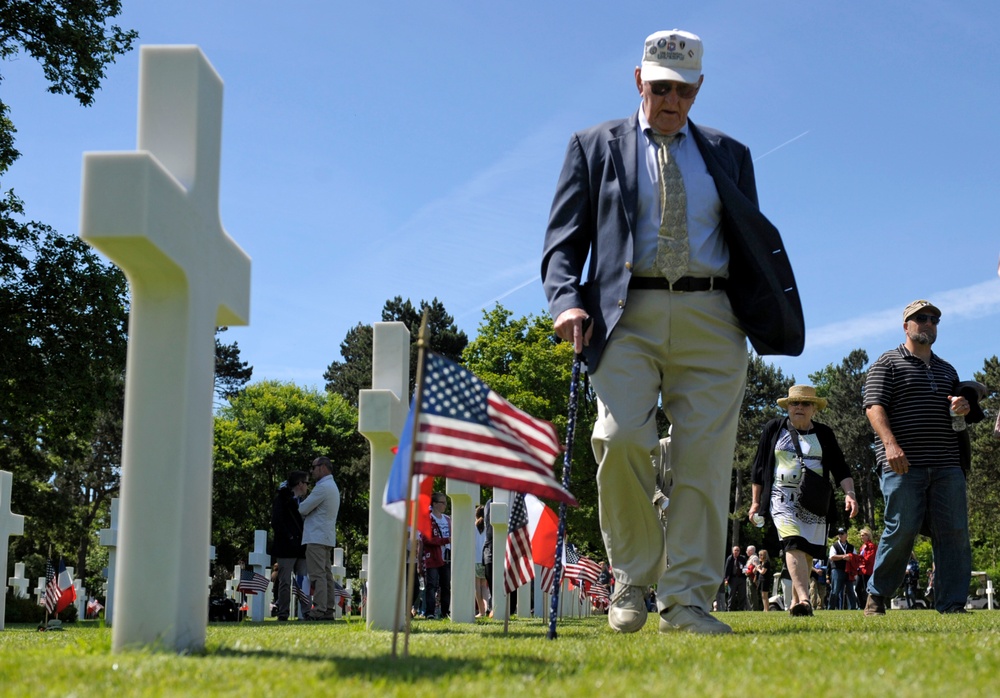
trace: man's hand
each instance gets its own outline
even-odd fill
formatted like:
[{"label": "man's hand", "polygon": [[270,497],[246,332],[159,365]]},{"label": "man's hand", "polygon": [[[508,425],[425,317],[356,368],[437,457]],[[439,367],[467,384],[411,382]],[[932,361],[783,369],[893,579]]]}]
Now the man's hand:
[{"label": "man's hand", "polygon": [[948,396],[950,403],[950,408],[953,414],[960,416],[964,416],[970,412],[971,407],[967,399],[961,396]]},{"label": "man's hand", "polygon": [[589,344],[593,331],[592,323],[584,331],[584,321],[589,319],[587,312],[580,308],[571,308],[561,313],[554,322],[554,332],[560,339],[573,342],[575,354],[582,353],[583,347]]},{"label": "man's hand", "polygon": [[892,442],[884,444],[887,462],[892,470],[898,474],[904,474],[908,472],[909,468],[908,460],[904,452],[894,440]]}]

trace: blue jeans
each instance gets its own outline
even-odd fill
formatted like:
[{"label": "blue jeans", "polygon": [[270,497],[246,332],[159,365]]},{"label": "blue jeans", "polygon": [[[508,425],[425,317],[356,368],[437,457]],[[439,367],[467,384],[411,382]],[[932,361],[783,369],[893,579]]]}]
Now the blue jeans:
[{"label": "blue jeans", "polygon": [[[835,567],[831,567],[831,588],[829,600],[829,610],[848,610],[850,607],[847,601],[846,591],[849,586],[847,572],[844,570],[840,570]],[[856,598],[854,606],[851,610],[856,607]],[[831,562],[831,566],[835,564]]]},{"label": "blue jeans", "polygon": [[935,567],[935,608],[941,613],[965,608],[971,576],[971,550],[969,538],[965,474],[957,467],[914,468],[905,474],[882,473],[881,487],[885,500],[885,527],[877,550],[873,573],[868,585],[868,593],[891,598],[902,582],[913,544],[925,517],[929,515]]}]

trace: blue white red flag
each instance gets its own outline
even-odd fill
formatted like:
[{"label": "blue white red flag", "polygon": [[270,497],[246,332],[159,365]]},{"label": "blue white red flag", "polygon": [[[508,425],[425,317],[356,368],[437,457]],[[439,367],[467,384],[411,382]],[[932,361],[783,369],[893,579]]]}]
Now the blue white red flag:
[{"label": "blue white red flag", "polygon": [[414,474],[447,477],[539,496],[575,505],[577,500],[553,477],[553,464],[562,450],[557,432],[551,423],[537,419],[516,408],[493,391],[470,372],[453,362],[432,352],[424,352],[422,400],[418,410],[412,405],[393,467],[402,473],[391,472],[384,499],[386,503],[404,500],[407,491],[406,466],[412,441],[407,435],[416,432],[416,442],[412,458]]}]

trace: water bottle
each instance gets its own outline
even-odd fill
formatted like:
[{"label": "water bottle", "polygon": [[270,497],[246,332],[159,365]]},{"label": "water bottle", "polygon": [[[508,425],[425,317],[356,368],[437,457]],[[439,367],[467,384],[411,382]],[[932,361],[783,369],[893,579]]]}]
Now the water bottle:
[{"label": "water bottle", "polygon": [[763,527],[765,520],[763,516],[759,514],[755,514],[752,518],[754,525],[759,528]]},{"label": "water bottle", "polygon": [[966,427],[965,416],[957,415],[953,409],[951,409],[950,412],[953,430],[957,432],[965,431]]}]

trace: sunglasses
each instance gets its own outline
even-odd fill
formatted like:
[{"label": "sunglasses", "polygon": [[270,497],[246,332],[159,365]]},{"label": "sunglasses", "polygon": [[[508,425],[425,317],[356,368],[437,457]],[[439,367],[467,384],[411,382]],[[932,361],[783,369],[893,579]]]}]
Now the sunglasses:
[{"label": "sunglasses", "polygon": [[808,406],[814,404],[810,401],[789,401],[787,404],[790,406]]},{"label": "sunglasses", "polygon": [[910,317],[910,320],[915,322],[918,324],[924,324],[929,322],[936,327],[940,321],[940,316],[920,313]]},{"label": "sunglasses", "polygon": [[699,87],[697,84],[692,84],[669,81],[648,82],[650,91],[655,96],[663,97],[668,95],[672,90],[676,92],[678,97],[682,99],[689,99],[695,96]]}]

